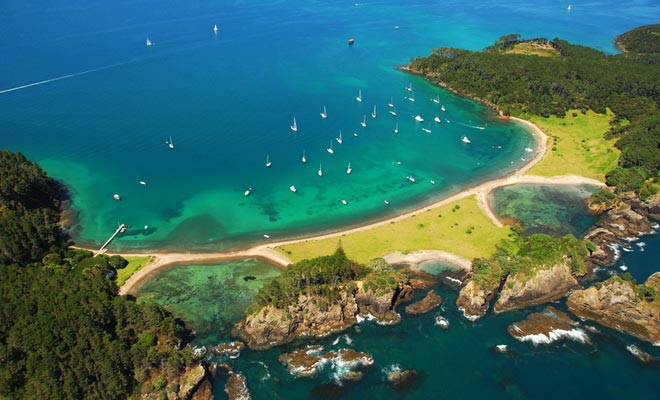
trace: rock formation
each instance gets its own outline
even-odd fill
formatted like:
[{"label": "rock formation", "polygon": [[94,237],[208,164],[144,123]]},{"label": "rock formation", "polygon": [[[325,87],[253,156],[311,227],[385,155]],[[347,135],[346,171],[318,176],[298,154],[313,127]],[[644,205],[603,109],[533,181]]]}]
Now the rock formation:
[{"label": "rock formation", "polygon": [[542,344],[549,344],[555,341],[563,339],[569,339],[590,344],[591,342],[588,336],[583,330],[578,328],[578,323],[574,321],[566,314],[550,306],[545,308],[543,312],[530,314],[525,320],[509,325],[507,330],[511,336],[518,340],[525,342],[530,342],[535,345]]},{"label": "rock formation", "polygon": [[457,299],[456,304],[459,310],[461,310],[466,318],[471,321],[474,321],[482,317],[486,314],[491,300],[495,295],[500,285],[499,281],[491,283],[488,287],[485,287],[480,283],[470,280],[461,290]]},{"label": "rock formation", "polygon": [[421,300],[412,304],[408,305],[405,309],[406,313],[411,314],[419,314],[426,313],[433,309],[441,304],[443,300],[441,296],[437,294],[432,290],[430,290],[425,297]]}]

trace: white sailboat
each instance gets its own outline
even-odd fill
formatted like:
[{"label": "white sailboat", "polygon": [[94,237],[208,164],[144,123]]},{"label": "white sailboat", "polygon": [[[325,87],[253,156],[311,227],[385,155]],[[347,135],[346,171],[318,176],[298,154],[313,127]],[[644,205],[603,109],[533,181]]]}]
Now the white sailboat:
[{"label": "white sailboat", "polygon": [[359,89],[358,96],[356,97],[356,101],[361,102],[362,102],[362,96],[361,89]]},{"label": "white sailboat", "polygon": [[439,95],[436,95],[436,98],[432,99],[432,100],[434,103],[439,104]]},{"label": "white sailboat", "polygon": [[291,192],[295,193],[297,192],[297,188],[293,185],[292,184],[289,188]]},{"label": "white sailboat", "polygon": [[566,10],[570,12],[572,8],[570,4],[569,4],[567,8],[568,9]]},{"label": "white sailboat", "polygon": [[141,180],[139,182],[140,185],[146,186],[147,184],[145,181]]},{"label": "white sailboat", "polygon": [[326,149],[328,153],[333,154],[334,154],[334,151],[332,147],[332,141],[330,141],[330,147]]},{"label": "white sailboat", "polygon": [[305,153],[305,151],[303,151],[303,154],[301,159],[302,163],[306,163],[307,161]]},{"label": "white sailboat", "polygon": [[412,92],[412,84],[410,83],[408,87],[405,89],[409,92]]},{"label": "white sailboat", "polygon": [[169,141],[166,141],[167,144],[170,149],[174,149],[173,141],[172,140],[171,135],[169,138]]},{"label": "white sailboat", "polygon": [[392,116],[396,117],[397,116],[396,107],[394,107],[393,110],[389,110],[389,112]]},{"label": "white sailboat", "polygon": [[251,192],[252,188],[247,188],[249,189],[245,190],[244,195],[245,196],[249,196]]},{"label": "white sailboat", "polygon": [[441,118],[440,120],[439,116],[435,116],[434,119],[435,122],[437,123],[441,123]]},{"label": "white sailboat", "polygon": [[444,113],[446,110],[446,109],[444,105],[442,107],[441,105],[441,109]]},{"label": "white sailboat", "polygon": [[376,111],[376,105],[374,105],[373,111],[371,115],[373,119],[374,117],[374,120],[377,116]]},{"label": "white sailboat", "polygon": [[406,177],[410,182],[415,183],[415,178],[411,175]]},{"label": "white sailboat", "polygon": [[394,130],[394,133],[397,134],[399,133],[398,123],[397,123]]},{"label": "white sailboat", "polygon": [[384,200],[384,204],[387,205],[389,205],[390,204],[388,200]]},{"label": "white sailboat", "polygon": [[365,127],[366,129],[367,124],[366,123],[366,115],[365,115],[362,122],[360,123],[364,129]]},{"label": "white sailboat", "polygon": [[471,143],[470,139],[466,136],[462,136],[461,139],[462,142],[467,144]]},{"label": "white sailboat", "polygon": [[321,177],[323,175],[322,168],[321,164],[319,164],[319,168],[317,172],[318,176]]},{"label": "white sailboat", "polygon": [[408,101],[413,102],[415,102],[414,94],[411,94],[411,96],[405,97]]},{"label": "white sailboat", "polygon": [[346,172],[349,176],[352,172],[352,168],[350,164],[350,163],[349,161],[348,166]]},{"label": "white sailboat", "polygon": [[290,128],[293,132],[297,132],[298,130],[298,129],[295,116],[293,118],[293,123],[290,127]]},{"label": "white sailboat", "polygon": [[336,140],[339,144],[342,144],[343,142],[342,136],[342,132],[340,129],[339,136]]},{"label": "white sailboat", "polygon": [[146,46],[149,47],[153,46],[154,44],[148,37],[146,40]]},{"label": "white sailboat", "polygon": [[422,128],[423,131],[427,133],[431,133],[432,131],[430,129],[426,128]]},{"label": "white sailboat", "polygon": [[265,164],[267,168],[271,166],[272,164],[272,162],[270,160],[268,154],[267,157],[266,164]]},{"label": "white sailboat", "polygon": [[413,118],[418,122],[422,122],[424,121],[423,117],[420,116],[422,115],[417,115]]},{"label": "white sailboat", "polygon": [[391,96],[390,102],[388,104],[389,107],[392,108],[394,107],[393,99]]},{"label": "white sailboat", "polygon": [[344,199],[342,199],[341,202],[343,205],[347,205],[347,201]]},{"label": "white sailboat", "polygon": [[325,119],[326,117],[327,119],[327,114],[326,107],[324,104],[323,109],[323,110],[320,114],[321,117]]},{"label": "white sailboat", "polygon": [[213,30],[215,34],[216,33],[218,32],[218,28],[217,24],[214,24]]}]

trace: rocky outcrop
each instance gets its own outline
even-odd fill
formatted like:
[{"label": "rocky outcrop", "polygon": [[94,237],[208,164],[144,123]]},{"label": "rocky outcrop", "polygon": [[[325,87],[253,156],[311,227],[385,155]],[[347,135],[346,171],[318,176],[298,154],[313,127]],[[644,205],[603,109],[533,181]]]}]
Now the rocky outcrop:
[{"label": "rocky outcrop", "polygon": [[547,268],[538,268],[530,277],[523,273],[510,274],[507,278],[500,293],[497,301],[494,306],[494,312],[499,313],[524,307],[536,305],[555,300],[564,296],[571,290],[579,286],[575,277],[572,275],[570,266],[566,264],[560,264],[551,266]]},{"label": "rocky outcrop", "polygon": [[461,290],[456,301],[456,305],[459,310],[463,312],[464,316],[470,321],[474,321],[484,316],[488,309],[490,302],[495,295],[499,287],[499,281],[493,283],[488,286],[485,286],[472,280],[470,280]]},{"label": "rocky outcrop", "polygon": [[590,344],[591,340],[585,332],[578,327],[578,323],[574,321],[566,314],[550,306],[545,308],[543,312],[530,314],[525,320],[509,325],[507,330],[511,336],[520,341],[525,342],[529,342],[535,345],[544,344],[549,344],[562,339],[568,339]]},{"label": "rocky outcrop", "polygon": [[225,385],[224,390],[229,400],[247,400],[251,399],[251,395],[247,386],[246,379],[244,375],[240,373],[235,372],[230,366],[226,364],[222,364],[220,367],[224,368],[227,372],[229,376]]},{"label": "rocky outcrop", "polygon": [[649,342],[660,345],[660,305],[653,295],[660,296],[660,272],[656,272],[649,278],[645,284],[637,286],[630,282],[617,277],[613,277],[599,285],[575,292],[567,299],[567,304],[571,312],[581,318],[592,320],[600,324],[622,332],[630,334]]},{"label": "rocky outcrop", "polygon": [[232,341],[234,342],[222,343],[216,346],[213,350],[214,351],[221,356],[226,357],[233,358],[237,358],[240,356],[240,352],[245,348],[245,344],[239,341]]},{"label": "rocky outcrop", "polygon": [[284,353],[280,355],[278,359],[282,364],[288,368],[289,372],[297,378],[312,377],[316,375],[321,367],[329,364],[331,368],[336,369],[338,373],[334,374],[339,381],[360,381],[363,375],[359,370],[373,365],[374,361],[371,355],[350,349],[341,349],[337,351],[330,351],[323,354],[323,346],[318,345],[314,345],[288,353]]},{"label": "rocky outcrop", "polygon": [[207,389],[210,384],[212,389],[212,384],[210,380],[210,375],[204,365],[200,364],[199,365],[187,368],[180,375],[171,376],[164,374],[153,375],[149,381],[144,383],[141,391],[140,398],[145,399],[160,399],[165,398],[169,400],[190,399],[196,395],[199,400],[212,399],[212,397],[204,397],[204,392],[209,392]]},{"label": "rocky outcrop", "polygon": [[355,292],[344,289],[340,290],[340,299],[332,301],[323,296],[299,295],[297,303],[289,306],[285,310],[271,305],[264,307],[254,314],[247,316],[234,326],[232,333],[245,341],[250,348],[256,350],[263,350],[289,342],[300,337],[322,337],[342,331],[358,322],[357,316],[371,314],[380,323],[386,324],[399,322],[400,318],[395,309],[399,304],[412,298],[414,291],[408,282],[398,282],[391,288],[369,288],[361,282],[357,282]]},{"label": "rocky outcrop", "polygon": [[405,309],[406,313],[411,314],[421,314],[426,313],[433,309],[441,304],[443,300],[441,296],[437,294],[432,290],[430,290],[425,297],[421,300],[412,304],[408,305]]},{"label": "rocky outcrop", "polygon": [[660,194],[656,194],[647,198],[647,199],[642,201],[635,195],[631,195],[624,198],[624,201],[636,212],[644,216],[649,217],[656,220],[660,220]]}]

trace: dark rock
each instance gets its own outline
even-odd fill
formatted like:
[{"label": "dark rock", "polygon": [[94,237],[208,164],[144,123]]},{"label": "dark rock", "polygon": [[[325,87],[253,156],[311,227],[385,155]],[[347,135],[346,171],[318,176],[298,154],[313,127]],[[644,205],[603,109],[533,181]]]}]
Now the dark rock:
[{"label": "dark rock", "polygon": [[590,344],[591,340],[583,330],[578,328],[578,323],[574,321],[566,314],[550,306],[545,308],[543,312],[530,314],[525,320],[509,325],[507,330],[511,336],[518,340],[525,342],[530,342],[535,345],[542,344],[548,344],[561,339],[569,339],[578,341],[584,343]]},{"label": "dark rock", "polygon": [[431,289],[427,294],[425,298],[419,301],[409,305],[405,309],[406,313],[411,314],[421,314],[426,313],[433,309],[441,304],[443,300],[441,296],[437,294]]},{"label": "dark rock", "polygon": [[231,358],[239,358],[241,351],[245,348],[245,344],[239,341],[234,341],[232,342],[219,344],[212,350],[220,355]]},{"label": "dark rock", "polygon": [[257,278],[255,276],[247,275],[249,276],[245,276],[244,275],[243,280],[247,282],[248,281],[256,280]]},{"label": "dark rock", "polygon": [[396,367],[393,371],[388,374],[387,380],[389,384],[394,390],[403,392],[418,384],[420,382],[422,375],[415,370],[401,370]]}]

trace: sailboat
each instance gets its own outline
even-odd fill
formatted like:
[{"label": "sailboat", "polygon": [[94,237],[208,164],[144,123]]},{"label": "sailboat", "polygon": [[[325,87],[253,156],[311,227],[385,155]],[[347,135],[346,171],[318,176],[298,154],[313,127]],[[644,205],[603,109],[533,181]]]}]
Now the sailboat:
[{"label": "sailboat", "polygon": [[388,104],[389,107],[392,108],[394,107],[393,99],[391,96],[390,102]]},{"label": "sailboat", "polygon": [[569,4],[567,8],[568,9],[566,10],[570,12],[572,8],[570,4]]},{"label": "sailboat", "polygon": [[293,118],[293,123],[290,127],[290,128],[293,132],[297,132],[298,130],[298,129],[295,116]]},{"label": "sailboat", "polygon": [[169,138],[169,141],[166,141],[167,144],[170,149],[174,149],[173,141],[172,140],[171,135]]},{"label": "sailboat", "polygon": [[359,89],[358,96],[356,97],[356,101],[361,102],[362,102],[362,96],[361,89]]},{"label": "sailboat", "polygon": [[420,116],[422,115],[417,115],[413,118],[418,122],[422,122],[424,121],[423,117]]},{"label": "sailboat", "polygon": [[397,116],[396,107],[394,107],[393,110],[389,110],[389,112],[391,115],[396,117]]},{"label": "sailboat", "polygon": [[398,124],[398,122],[395,127],[394,133],[397,134],[399,133]]},{"label": "sailboat", "polygon": [[334,154],[334,151],[332,147],[332,141],[330,142],[330,146],[331,147],[327,148],[327,152],[331,154]]},{"label": "sailboat", "polygon": [[146,40],[146,46],[149,47],[153,46],[154,45],[153,41],[152,43],[148,37]]},{"label": "sailboat", "polygon": [[317,173],[320,178],[323,174],[321,165],[320,163],[319,168]]},{"label": "sailboat", "polygon": [[434,103],[439,104],[439,95],[436,95],[436,98],[432,99],[432,100]]},{"label": "sailboat", "polygon": [[440,120],[439,116],[435,116],[434,119],[435,122],[437,123],[441,123],[441,118]]},{"label": "sailboat", "polygon": [[411,102],[415,102],[414,94],[411,94],[411,96],[405,98]]},{"label": "sailboat", "polygon": [[249,189],[245,190],[244,194],[245,196],[249,196],[251,192],[252,188],[247,188]]},{"label": "sailboat", "polygon": [[412,84],[410,83],[408,87],[405,89],[409,92],[412,92]]},{"label": "sailboat", "polygon": [[292,184],[289,188],[291,192],[296,193],[297,191],[296,187],[293,185]]},{"label": "sailboat", "polygon": [[266,167],[270,167],[272,164],[270,160],[268,154],[267,156]]},{"label": "sailboat", "polygon": [[376,111],[376,105],[374,105],[373,111],[371,115],[373,119],[374,117],[374,120],[377,116]]},{"label": "sailboat", "polygon": [[461,141],[467,144],[471,143],[470,139],[466,136],[462,136],[461,139]]},{"label": "sailboat", "polygon": [[444,113],[446,110],[446,109],[444,105],[442,107],[441,105],[441,109]]},{"label": "sailboat", "polygon": [[323,110],[320,114],[321,117],[325,119],[326,117],[327,119],[327,114],[326,107],[324,104],[323,109]]},{"label": "sailboat", "polygon": [[340,144],[344,143],[343,142],[341,129],[340,131],[339,136],[340,137],[336,138],[336,141]]},{"label": "sailboat", "polygon": [[216,33],[218,32],[218,28],[217,24],[214,24],[213,30],[215,34]]},{"label": "sailboat", "polygon": [[422,128],[423,131],[427,133],[431,133],[432,131],[430,129],[426,128]]},{"label": "sailboat", "polygon": [[365,115],[362,122],[360,123],[364,129],[365,127],[366,129],[367,124],[366,126],[366,115]]},{"label": "sailboat", "polygon": [[306,163],[307,161],[305,154],[305,151],[303,151],[303,154],[301,159],[302,163]]},{"label": "sailboat", "polygon": [[350,175],[352,172],[352,168],[350,164],[350,163],[349,161],[348,166],[346,172],[346,173]]}]

